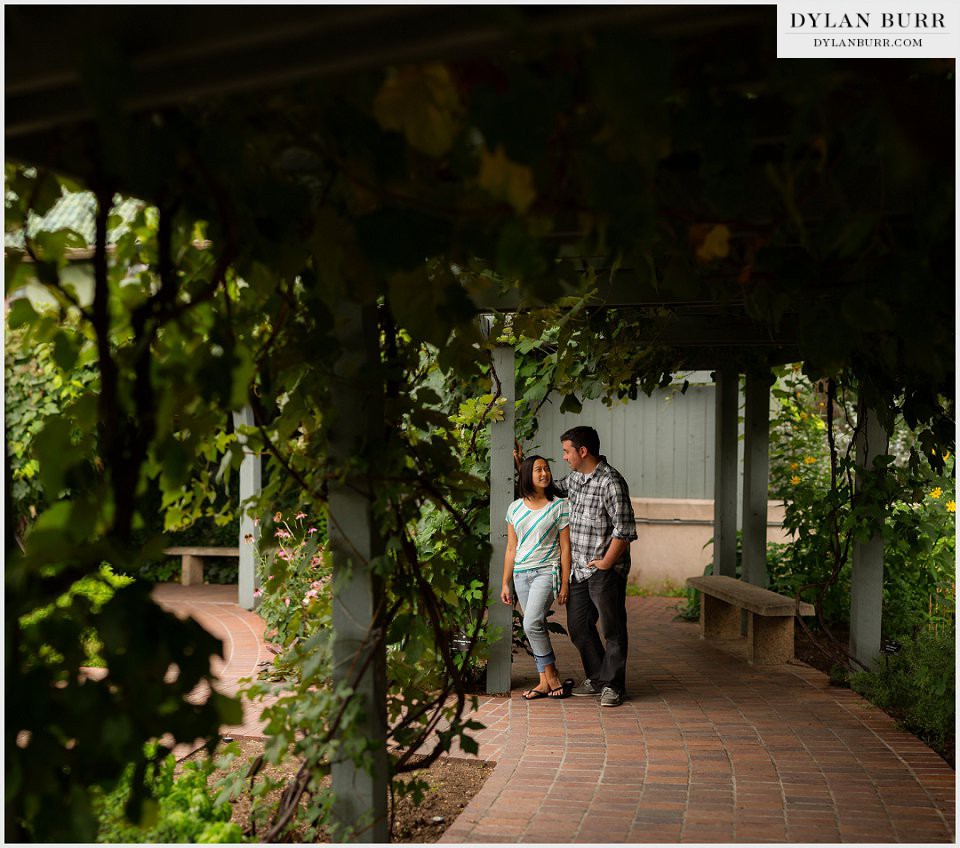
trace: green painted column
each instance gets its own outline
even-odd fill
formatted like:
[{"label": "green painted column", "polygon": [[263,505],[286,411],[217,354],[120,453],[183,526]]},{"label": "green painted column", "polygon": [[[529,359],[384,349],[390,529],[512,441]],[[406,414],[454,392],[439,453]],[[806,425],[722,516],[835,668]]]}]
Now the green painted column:
[{"label": "green painted column", "polygon": [[729,369],[720,369],[714,373],[716,386],[714,504],[714,574],[736,577],[737,488],[738,468],[738,421],[739,375],[737,371]]},{"label": "green painted column", "polygon": [[489,585],[488,627],[501,629],[501,637],[490,645],[486,680],[488,694],[509,693],[511,686],[512,638],[512,610],[499,599],[507,537],[506,511],[514,496],[515,465],[513,460],[515,405],[515,353],[512,346],[497,346],[493,353],[493,365],[500,382],[500,391],[505,400],[503,420],[491,422],[490,471],[490,538],[492,549],[489,572]]},{"label": "green painted column", "polygon": [[[243,609],[251,610],[255,607],[254,591],[259,585],[259,578],[256,571],[256,546],[260,533],[260,524],[254,520],[254,516],[247,513],[247,506],[257,501],[261,492],[262,484],[260,455],[248,449],[246,437],[241,433],[238,438],[243,448],[243,457],[239,473],[239,496],[241,507],[239,531],[238,603]],[[233,415],[235,429],[254,426],[253,410],[250,405],[246,405]]]},{"label": "green painted column", "polygon": [[368,564],[381,552],[380,538],[373,523],[371,484],[362,467],[383,434],[383,383],[380,377],[379,339],[375,308],[342,301],[337,308],[336,337],[343,350],[334,371],[336,406],[327,411],[332,466],[347,470],[355,459],[361,460],[359,472],[331,482],[329,490],[329,541],[334,563],[333,638],[334,683],[348,683],[362,700],[361,730],[367,740],[372,771],[347,759],[332,764],[332,784],[336,799],[332,812],[336,823],[356,829],[349,841],[381,843],[388,841],[387,810],[388,766],[386,748],[386,658],[381,637],[383,586]]},{"label": "green painted column", "polygon": [[[850,632],[849,650],[852,655],[869,667],[875,667],[880,656],[881,640],[881,622],[883,599],[884,548],[882,539],[878,533],[867,542],[854,544],[850,583],[851,597]],[[861,404],[857,414],[862,424],[858,432],[856,448],[857,465],[861,468],[871,468],[874,458],[887,452],[888,436],[879,421],[875,412]],[[862,484],[862,477],[858,473],[854,484],[858,490]]]},{"label": "green painted column", "polygon": [[744,427],[744,473],[742,511],[742,579],[751,584],[766,587],[769,583],[767,571],[766,552],[769,478],[769,429],[771,372],[751,373],[746,375]]}]

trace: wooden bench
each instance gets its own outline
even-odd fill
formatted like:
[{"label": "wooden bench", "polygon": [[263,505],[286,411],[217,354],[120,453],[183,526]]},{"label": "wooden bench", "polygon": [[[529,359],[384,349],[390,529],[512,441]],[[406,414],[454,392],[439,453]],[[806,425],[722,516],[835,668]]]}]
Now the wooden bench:
[{"label": "wooden bench", "polygon": [[165,554],[173,556],[181,555],[181,583],[186,586],[203,584],[204,580],[202,557],[239,557],[240,553],[239,547],[172,547],[164,549]]},{"label": "wooden bench", "polygon": [[767,665],[787,662],[794,657],[794,619],[796,615],[815,615],[814,605],[801,601],[798,608],[794,599],[731,577],[707,575],[687,578],[687,585],[701,592],[700,621],[702,639],[739,639],[741,635],[741,609],[747,610],[747,660],[754,665]]}]

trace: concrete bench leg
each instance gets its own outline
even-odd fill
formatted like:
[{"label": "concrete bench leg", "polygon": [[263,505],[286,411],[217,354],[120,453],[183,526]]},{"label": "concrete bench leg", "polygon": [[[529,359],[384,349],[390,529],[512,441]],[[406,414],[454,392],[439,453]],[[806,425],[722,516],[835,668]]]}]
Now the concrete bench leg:
[{"label": "concrete bench leg", "polygon": [[203,564],[201,557],[187,554],[182,554],[182,568],[181,581],[183,586],[198,585],[202,585],[204,581]]},{"label": "concrete bench leg", "polygon": [[748,660],[751,665],[768,665],[786,663],[794,657],[794,616],[764,617],[749,612],[747,634]]},{"label": "concrete bench leg", "polygon": [[701,593],[700,623],[701,627],[701,638],[708,639],[736,639],[740,637],[740,609],[714,597]]}]

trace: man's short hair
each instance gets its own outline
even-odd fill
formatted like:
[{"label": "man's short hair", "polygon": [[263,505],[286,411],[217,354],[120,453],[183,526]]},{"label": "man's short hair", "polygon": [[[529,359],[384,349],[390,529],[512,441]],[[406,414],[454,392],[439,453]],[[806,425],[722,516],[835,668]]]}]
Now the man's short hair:
[{"label": "man's short hair", "polygon": [[593,427],[585,426],[578,426],[570,429],[561,435],[561,442],[569,440],[577,451],[581,447],[586,447],[589,454],[595,457],[600,457],[600,441],[598,433]]}]

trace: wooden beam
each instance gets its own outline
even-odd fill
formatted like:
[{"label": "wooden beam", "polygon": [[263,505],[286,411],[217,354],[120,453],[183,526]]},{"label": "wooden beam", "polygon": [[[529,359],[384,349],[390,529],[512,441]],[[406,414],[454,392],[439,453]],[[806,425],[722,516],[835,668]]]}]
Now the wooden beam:
[{"label": "wooden beam", "polygon": [[[869,667],[875,667],[880,655],[883,592],[884,545],[880,535],[876,534],[867,542],[854,544],[850,583],[851,597],[850,632],[849,650],[852,655]],[[860,469],[870,469],[875,458],[887,452],[888,435],[881,425],[874,410],[868,408],[861,402],[858,412],[860,426],[857,436],[857,464]],[[859,470],[854,484],[858,490],[862,487],[863,475]]]},{"label": "wooden beam", "polygon": [[715,460],[714,491],[714,527],[713,574],[736,577],[737,489],[738,467],[738,419],[739,375],[735,370],[722,369],[715,372],[716,387]]},{"label": "wooden beam", "polygon": [[[96,112],[81,78],[85,55],[108,48],[123,55],[129,92],[122,105],[129,111],[160,108],[202,97],[257,93],[297,84],[304,81],[411,62],[488,56],[525,39],[631,25],[646,35],[681,38],[730,29],[756,30],[774,25],[772,11],[759,7],[703,7],[694,16],[680,6],[538,6],[525,8],[404,6],[238,6],[226,17],[218,7],[195,6],[185,10],[162,7],[62,8],[55,17],[23,5],[6,13],[7,55],[5,130],[8,139],[91,119]],[[44,32],[43,51],[35,50],[36,33]]]},{"label": "wooden beam", "polygon": [[503,420],[491,422],[490,467],[490,541],[492,546],[488,585],[489,598],[488,613],[488,628],[499,628],[500,638],[490,642],[486,681],[488,695],[509,693],[511,685],[512,641],[512,610],[499,599],[507,537],[506,510],[514,498],[515,465],[513,460],[515,404],[515,353],[512,346],[501,345],[493,350],[493,366],[500,383],[500,393],[505,400]]}]

